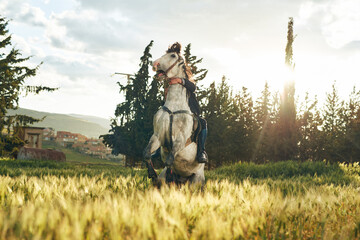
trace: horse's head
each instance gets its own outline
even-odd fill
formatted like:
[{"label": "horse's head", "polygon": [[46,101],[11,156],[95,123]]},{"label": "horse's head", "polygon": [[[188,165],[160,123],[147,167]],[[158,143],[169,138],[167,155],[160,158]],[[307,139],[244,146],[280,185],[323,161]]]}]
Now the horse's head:
[{"label": "horse's head", "polygon": [[177,42],[172,45],[171,45],[163,56],[153,62],[153,70],[156,71],[158,76],[160,76],[164,75],[169,78],[176,77],[184,77],[183,74],[185,73],[186,69],[186,65],[185,61],[181,55],[181,45]]}]

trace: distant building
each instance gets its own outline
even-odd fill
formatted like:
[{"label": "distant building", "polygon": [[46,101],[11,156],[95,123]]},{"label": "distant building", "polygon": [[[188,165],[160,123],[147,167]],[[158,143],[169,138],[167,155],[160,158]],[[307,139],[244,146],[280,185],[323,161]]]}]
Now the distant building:
[{"label": "distant building", "polygon": [[38,127],[19,127],[18,130],[18,134],[19,138],[26,142],[25,147],[36,148],[41,149],[42,147],[43,132],[44,128]]},{"label": "distant building", "polygon": [[55,141],[59,144],[63,146],[65,146],[68,144],[80,142],[82,143],[86,141],[87,139],[87,137],[83,135],[77,133],[73,133],[65,131],[58,131],[56,137]]},{"label": "distant building", "polygon": [[87,141],[89,139],[87,137],[81,134],[77,134],[77,142],[83,143]]},{"label": "distant building", "polygon": [[[54,129],[45,128],[37,127],[19,127],[16,131],[18,134],[19,138],[25,141],[25,145],[19,149],[19,151],[17,155],[17,159],[26,160],[36,159],[41,160],[66,161],[66,155],[62,152],[58,150],[46,149],[42,149],[42,140],[49,138],[49,139],[54,138]],[[43,136],[45,132],[45,137]]]},{"label": "distant building", "polygon": [[90,145],[101,145],[102,144],[102,140],[100,139],[91,138],[87,140],[86,143]]},{"label": "distant building", "polygon": [[80,152],[90,155],[97,156],[103,158],[109,158],[107,157],[111,155],[111,149],[107,147],[103,144],[101,139],[95,139],[91,138],[93,139],[87,139],[87,141],[83,143],[81,143],[79,142],[72,145],[72,148],[76,149]]},{"label": "distant building", "polygon": [[51,141],[55,140],[56,135],[55,134],[55,129],[54,129],[50,127],[46,128],[43,131],[43,140]]}]

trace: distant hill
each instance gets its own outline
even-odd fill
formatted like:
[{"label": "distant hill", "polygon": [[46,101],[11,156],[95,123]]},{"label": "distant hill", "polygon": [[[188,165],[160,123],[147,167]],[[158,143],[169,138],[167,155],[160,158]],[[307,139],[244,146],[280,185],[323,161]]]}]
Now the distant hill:
[{"label": "distant hill", "polygon": [[43,121],[36,123],[32,126],[41,127],[51,127],[58,131],[67,131],[75,133],[79,133],[84,135],[90,137],[98,138],[100,135],[108,133],[108,129],[110,128],[110,121],[106,119],[101,118],[92,116],[78,115],[72,114],[72,115],[42,112],[28,109],[20,108],[14,111],[12,110],[7,113],[10,114],[22,114],[30,116],[36,118],[41,118],[45,116],[47,117]]},{"label": "distant hill", "polygon": [[110,128],[111,121],[107,119],[94,116],[81,115],[77,114],[67,114],[70,116],[81,119],[86,120],[90,122],[96,123],[105,128],[108,129]]}]

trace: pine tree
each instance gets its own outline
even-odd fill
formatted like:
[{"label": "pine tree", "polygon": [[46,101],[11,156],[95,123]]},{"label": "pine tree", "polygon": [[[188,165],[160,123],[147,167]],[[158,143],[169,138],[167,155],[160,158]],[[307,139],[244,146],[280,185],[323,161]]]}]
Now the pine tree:
[{"label": "pine tree", "polygon": [[279,137],[279,132],[278,128],[280,120],[280,113],[281,101],[280,94],[278,91],[272,94],[271,110],[269,120],[270,118],[269,131],[269,141],[266,142],[266,146],[265,150],[266,156],[265,160],[268,161],[278,161],[279,159],[279,146],[281,146],[282,142],[280,138]]},{"label": "pine tree", "polygon": [[234,146],[231,141],[233,140],[229,136],[233,128],[233,122],[234,116],[233,93],[224,76],[221,82],[216,89],[215,83],[212,83],[208,92],[208,101],[204,108],[204,116],[208,123],[209,132],[207,142],[207,151],[209,155],[209,166],[211,167],[220,166],[221,164],[230,163],[236,157],[233,153]]},{"label": "pine tree", "polygon": [[0,42],[0,120],[0,156],[16,156],[19,147],[23,146],[25,142],[18,137],[18,127],[25,126],[41,120],[24,115],[8,115],[8,110],[14,110],[18,108],[19,96],[23,93],[26,95],[30,93],[37,94],[43,91],[53,91],[57,89],[44,86],[26,86],[25,81],[27,78],[34,77],[41,64],[33,68],[21,65],[30,59],[30,57],[21,58],[22,55],[20,51],[12,46],[11,37],[7,28],[8,22],[4,17],[0,17],[0,36],[2,39]]},{"label": "pine tree", "polygon": [[344,146],[346,124],[345,123],[344,101],[340,101],[336,86],[334,81],[331,93],[328,93],[325,105],[324,114],[323,118],[324,120],[323,128],[325,136],[325,148],[324,157],[329,161],[347,161],[346,157],[343,155],[342,146]]},{"label": "pine tree", "polygon": [[323,123],[320,112],[317,108],[317,104],[318,102],[315,96],[315,100],[311,101],[308,93],[306,93],[305,100],[303,104],[299,119],[298,121],[299,125],[299,154],[298,158],[303,161],[308,160],[316,161],[318,160],[322,160],[324,143],[323,134],[321,130],[320,130]]},{"label": "pine tree", "polygon": [[140,162],[142,158],[142,153],[152,133],[152,119],[158,107],[160,95],[158,91],[158,84],[155,79],[153,79],[149,90],[148,83],[150,78],[149,75],[149,67],[151,64],[151,57],[150,50],[153,44],[152,40],[144,51],[143,55],[140,59],[140,69],[135,75],[135,77],[130,78],[130,82],[126,85],[119,83],[120,93],[125,93],[125,102],[118,104],[118,105],[115,111],[115,117],[111,126],[110,133],[105,135],[102,135],[103,141],[106,145],[112,148],[112,153],[116,155],[121,154],[126,155],[127,162],[132,166],[134,166],[136,162]]},{"label": "pine tree", "polygon": [[257,162],[265,162],[268,158],[269,149],[270,145],[269,133],[271,124],[271,100],[270,98],[271,94],[268,83],[266,82],[263,90],[260,97],[256,102],[254,109],[255,113],[256,129],[255,128],[256,134],[256,142],[252,158],[252,161]]},{"label": "pine tree", "polygon": [[345,106],[345,117],[344,121],[345,125],[345,136],[343,141],[344,145],[342,148],[344,158],[348,161],[352,163],[360,160],[360,91],[356,90],[355,86],[354,86],[348,101]]},{"label": "pine tree", "polygon": [[242,87],[242,91],[237,94],[234,99],[233,103],[233,107],[236,111],[232,115],[231,131],[229,135],[231,148],[229,151],[233,156],[232,162],[243,161],[250,161],[253,155],[253,148],[256,143],[255,139],[256,133],[256,126],[253,108],[253,101],[251,95],[248,91],[246,87]]},{"label": "pine tree", "polygon": [[184,57],[186,62],[190,68],[193,75],[193,79],[195,80],[197,86],[197,90],[196,92],[198,101],[199,101],[202,106],[206,97],[207,92],[205,88],[201,85],[201,81],[205,78],[208,72],[208,70],[201,68],[199,68],[199,64],[201,64],[203,60],[203,58],[198,58],[198,57],[191,54],[191,45],[190,43],[185,47],[184,52]]}]

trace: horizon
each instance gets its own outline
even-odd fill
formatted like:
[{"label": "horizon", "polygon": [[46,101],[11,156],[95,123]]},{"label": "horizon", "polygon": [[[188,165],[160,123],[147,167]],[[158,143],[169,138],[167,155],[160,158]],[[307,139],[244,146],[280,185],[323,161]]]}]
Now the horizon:
[{"label": "horizon", "polygon": [[151,52],[154,60],[162,55],[170,44],[178,40],[185,47],[188,43],[192,43],[192,54],[203,59],[199,67],[209,69],[209,74],[201,84],[207,86],[214,81],[219,84],[223,75],[228,79],[228,83],[237,91],[243,86],[248,88],[255,100],[258,96],[267,80],[272,92],[281,90],[283,79],[288,75],[283,71],[284,65],[288,17],[294,17],[294,32],[297,36],[293,44],[294,52],[296,94],[302,101],[304,93],[308,91],[311,97],[318,96],[320,102],[325,99],[325,93],[330,91],[332,83],[336,80],[340,96],[346,99],[354,86],[359,87],[360,68],[356,65],[360,62],[360,2],[354,1],[269,1],[229,1],[221,4],[216,1],[187,1],[169,2],[161,1],[156,4],[145,2],[126,2],[108,1],[102,2],[78,0],[66,0],[59,3],[51,0],[35,1],[6,0],[0,3],[0,10],[10,21],[8,28],[13,37],[13,44],[26,56],[33,56],[29,62],[34,66],[43,61],[37,76],[28,79],[27,84],[47,85],[53,87],[60,87],[59,91],[20,98],[19,107],[38,111],[62,114],[77,114],[104,118],[108,119],[114,116],[115,107],[122,99],[116,81],[126,81],[124,77],[110,75],[116,72],[124,72],[132,74],[138,70],[139,59],[150,40],[155,40]]}]

